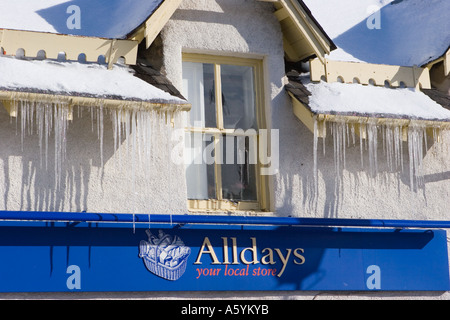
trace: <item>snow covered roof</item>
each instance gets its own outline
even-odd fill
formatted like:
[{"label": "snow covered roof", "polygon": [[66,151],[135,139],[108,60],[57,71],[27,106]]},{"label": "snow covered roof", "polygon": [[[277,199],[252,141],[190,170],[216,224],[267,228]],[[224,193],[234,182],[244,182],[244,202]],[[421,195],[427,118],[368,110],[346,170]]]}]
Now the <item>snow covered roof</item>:
[{"label": "snow covered roof", "polygon": [[450,46],[450,1],[446,0],[341,0],[303,0],[338,48],[329,55],[330,59],[337,60],[406,66],[416,65],[421,66],[442,56]]},{"label": "snow covered roof", "polygon": [[443,108],[423,93],[410,88],[400,88],[394,89],[372,86],[366,86],[358,84],[328,83],[322,81],[318,84],[309,83],[305,86],[311,93],[309,101],[309,107],[316,113],[330,113],[350,115],[372,115],[378,117],[393,117],[426,120],[450,121],[450,111]]},{"label": "snow covered roof", "polygon": [[[11,29],[64,34],[117,39],[123,39],[130,33],[147,20],[164,0],[13,0],[0,0],[0,29]],[[80,10],[80,18],[81,22],[80,29],[68,27],[68,20],[74,12],[69,6],[77,6]]]},{"label": "snow covered roof", "polygon": [[47,60],[26,60],[3,56],[0,56],[0,92],[19,92],[65,96],[84,97],[156,104],[188,105],[187,101],[166,92],[143,80],[136,76],[130,67],[117,65],[112,70],[108,70],[106,65],[94,64],[86,64],[75,62],[62,62]]},{"label": "snow covered roof", "polygon": [[357,84],[331,83],[322,82],[316,83],[309,82],[309,74],[303,74],[302,76],[290,76],[290,84],[285,88],[289,91],[315,114],[329,114],[347,116],[386,118],[404,119],[425,120],[445,122],[450,122],[450,110],[445,109],[439,104],[432,100],[428,95],[410,88],[397,88],[395,89]]}]

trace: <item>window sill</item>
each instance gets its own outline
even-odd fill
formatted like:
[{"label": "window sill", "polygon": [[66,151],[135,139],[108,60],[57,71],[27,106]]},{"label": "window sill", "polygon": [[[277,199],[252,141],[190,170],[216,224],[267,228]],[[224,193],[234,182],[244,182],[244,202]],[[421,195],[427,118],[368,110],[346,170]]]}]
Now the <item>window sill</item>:
[{"label": "window sill", "polygon": [[227,200],[217,200],[211,199],[209,200],[188,200],[188,207],[190,212],[232,212],[241,211],[246,212],[250,211],[252,212],[261,211],[259,203],[247,201],[235,202]]}]

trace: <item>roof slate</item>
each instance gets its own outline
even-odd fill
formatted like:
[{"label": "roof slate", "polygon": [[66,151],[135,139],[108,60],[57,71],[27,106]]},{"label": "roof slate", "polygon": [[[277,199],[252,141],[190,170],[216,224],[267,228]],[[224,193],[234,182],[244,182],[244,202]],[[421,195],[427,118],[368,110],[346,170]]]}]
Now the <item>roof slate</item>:
[{"label": "roof slate", "polygon": [[135,72],[135,76],[148,83],[172,95],[181,99],[186,100],[176,87],[169,81],[167,77],[160,72],[155,69],[150,65],[143,60],[138,60],[137,65],[130,66]]},{"label": "roof slate", "polygon": [[433,89],[422,89],[421,91],[433,100],[439,104],[443,107],[449,110],[450,110],[450,96],[441,91],[437,90],[439,89],[431,88]]},{"label": "roof slate", "polygon": [[288,84],[285,85],[285,90],[291,93],[296,99],[304,104],[307,108],[311,110],[309,107],[309,97],[311,94],[303,84],[300,79],[300,74],[297,70],[292,70],[288,72],[287,71],[286,75],[288,79]]}]

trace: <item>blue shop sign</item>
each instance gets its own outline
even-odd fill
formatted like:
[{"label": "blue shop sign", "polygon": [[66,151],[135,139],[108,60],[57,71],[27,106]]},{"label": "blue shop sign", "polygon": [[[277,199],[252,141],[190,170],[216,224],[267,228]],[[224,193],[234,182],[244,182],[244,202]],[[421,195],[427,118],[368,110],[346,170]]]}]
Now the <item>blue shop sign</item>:
[{"label": "blue shop sign", "polygon": [[449,272],[446,231],[441,230],[417,230],[334,228],[221,226],[152,224],[150,230],[148,224],[92,223],[14,223],[0,222],[0,292],[120,291],[181,291],[246,290],[449,290]]}]

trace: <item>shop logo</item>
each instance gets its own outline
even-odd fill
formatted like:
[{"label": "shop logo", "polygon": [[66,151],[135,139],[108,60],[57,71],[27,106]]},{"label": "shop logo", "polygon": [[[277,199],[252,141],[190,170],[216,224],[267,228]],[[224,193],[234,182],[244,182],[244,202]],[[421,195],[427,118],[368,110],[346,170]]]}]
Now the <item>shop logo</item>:
[{"label": "shop logo", "polygon": [[183,241],[177,236],[172,236],[163,232],[163,231],[159,229],[158,236],[154,236],[149,230],[145,230],[149,241],[142,240],[139,245],[139,257],[142,258],[147,269],[152,273],[164,279],[174,281],[179,279],[183,275],[186,270],[187,260],[191,252],[191,249],[185,245]]}]

